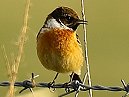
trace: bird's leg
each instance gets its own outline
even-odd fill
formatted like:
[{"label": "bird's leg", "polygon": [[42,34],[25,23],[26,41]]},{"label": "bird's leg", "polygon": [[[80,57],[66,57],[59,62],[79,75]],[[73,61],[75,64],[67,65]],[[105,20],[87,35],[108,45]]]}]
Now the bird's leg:
[{"label": "bird's leg", "polygon": [[48,83],[49,87],[51,87],[54,83],[55,85],[55,81],[57,77],[59,74],[60,73],[56,73],[56,76],[54,78],[52,82]]},{"label": "bird's leg", "polygon": [[71,83],[73,81],[74,73],[73,71],[71,75],[70,74],[70,79],[69,83]]},{"label": "bird's leg", "polygon": [[72,74],[70,76],[70,80],[67,82],[63,84],[70,84],[73,80],[74,72],[72,72]]},{"label": "bird's leg", "polygon": [[55,83],[56,78],[58,77],[59,73],[56,73],[56,75],[53,80],[52,83]]},{"label": "bird's leg", "polygon": [[71,91],[69,90],[71,89],[66,87],[73,81],[74,72],[72,72],[72,74],[70,76],[70,80],[62,85],[64,85],[65,88],[66,86],[65,91],[67,92]]}]

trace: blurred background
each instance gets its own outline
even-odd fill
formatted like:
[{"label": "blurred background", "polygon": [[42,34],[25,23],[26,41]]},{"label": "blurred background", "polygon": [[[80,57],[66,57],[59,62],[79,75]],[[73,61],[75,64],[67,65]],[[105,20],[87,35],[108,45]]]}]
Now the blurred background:
[{"label": "blurred background", "polygon": [[[91,77],[92,81],[92,85],[116,86],[122,86],[120,80],[123,79],[127,82],[129,82],[129,24],[129,0],[85,0],[85,9],[86,15],[88,22],[87,31],[88,39],[88,51]],[[67,6],[76,10],[81,18],[81,5],[80,7],[81,0],[31,0],[31,9],[30,7],[28,26],[29,26],[27,36],[26,42],[24,48],[24,52],[19,69],[19,72],[17,77],[17,81],[22,81],[31,77],[31,73],[33,72],[36,74],[40,75],[36,80],[36,82],[48,82],[52,81],[53,77],[55,76],[55,72],[46,70],[41,64],[38,59],[36,53],[36,36],[43,24],[48,14],[53,11],[56,7],[61,6]],[[16,55],[18,50],[16,45],[15,45],[17,41],[20,34],[23,23],[23,19],[26,0],[0,0],[0,82],[9,80],[7,75],[6,62],[4,58],[3,50],[1,47],[4,45],[6,52],[8,56],[9,60],[13,60]],[[38,91],[41,96],[38,95],[37,97],[57,97],[57,95],[64,93],[64,89],[57,89],[55,93],[49,92],[49,89],[45,89],[41,90],[41,88],[34,88],[34,92]],[[125,92],[119,92],[97,91],[93,91],[93,97],[121,97]],[[68,74],[60,74],[56,82],[65,82],[69,80]],[[5,97],[8,89],[8,87],[0,87],[0,97]],[[23,88],[16,88],[16,96],[21,97],[22,95],[29,95],[29,89],[21,94],[17,93]],[[77,31],[80,37],[81,42],[83,45],[83,30],[81,25]],[[88,92],[80,92],[79,97],[83,96],[88,97]],[[86,68],[82,68],[82,73],[81,77],[83,77]],[[68,97],[74,97],[74,93],[67,96]],[[48,94],[50,96],[45,96]],[[26,96],[24,97],[30,97]]]}]

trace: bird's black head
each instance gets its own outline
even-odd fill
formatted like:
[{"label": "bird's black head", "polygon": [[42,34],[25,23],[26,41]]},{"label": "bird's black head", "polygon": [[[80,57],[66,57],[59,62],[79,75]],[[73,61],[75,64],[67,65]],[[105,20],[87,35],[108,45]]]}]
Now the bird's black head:
[{"label": "bird's black head", "polygon": [[66,7],[59,7],[57,8],[53,11],[53,12],[49,14],[49,17],[54,17],[52,18],[56,19],[57,22],[61,24],[63,24],[68,27],[74,30],[76,30],[80,23],[81,24],[87,23],[87,21],[80,20],[77,14],[73,9]]}]

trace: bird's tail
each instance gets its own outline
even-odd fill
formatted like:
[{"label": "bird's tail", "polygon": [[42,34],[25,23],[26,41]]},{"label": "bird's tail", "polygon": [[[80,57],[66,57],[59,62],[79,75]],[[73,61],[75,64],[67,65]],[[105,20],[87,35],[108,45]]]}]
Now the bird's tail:
[{"label": "bird's tail", "polygon": [[74,73],[72,80],[73,81],[74,80],[78,80],[81,84],[82,82],[78,74]]}]

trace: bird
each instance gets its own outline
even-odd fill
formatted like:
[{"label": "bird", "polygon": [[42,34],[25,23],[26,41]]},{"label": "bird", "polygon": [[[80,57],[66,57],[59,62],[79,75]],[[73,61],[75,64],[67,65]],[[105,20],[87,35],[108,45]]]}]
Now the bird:
[{"label": "bird", "polygon": [[81,24],[86,24],[87,22],[88,21],[81,20],[77,14],[77,12],[70,8],[65,6],[60,6],[62,7],[58,7],[51,12],[47,17],[37,36],[37,54],[39,59],[41,63],[46,69],[51,70],[56,72],[56,75],[52,82],[53,84],[59,73],[66,73],[70,74],[71,81],[74,80],[78,80],[80,83],[81,81],[81,80],[79,76],[81,73],[81,69],[83,65],[83,59],[84,61],[82,47],[80,43],[78,34],[76,33],[77,27]]}]

